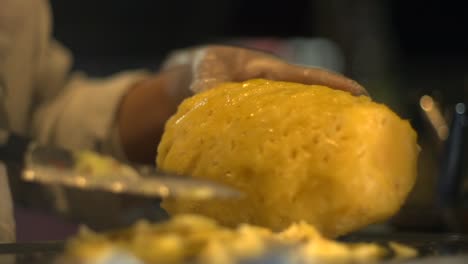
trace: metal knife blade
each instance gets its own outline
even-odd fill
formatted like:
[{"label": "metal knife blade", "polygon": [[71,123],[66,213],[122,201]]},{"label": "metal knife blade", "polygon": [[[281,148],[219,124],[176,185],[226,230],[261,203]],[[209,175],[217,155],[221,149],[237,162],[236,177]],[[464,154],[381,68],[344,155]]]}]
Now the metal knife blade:
[{"label": "metal knife blade", "polygon": [[59,185],[87,190],[98,190],[116,193],[126,193],[144,196],[196,200],[218,198],[237,198],[242,195],[239,191],[227,186],[213,182],[158,171],[150,167],[134,167],[116,160],[108,156],[101,155],[90,151],[77,152],[55,147],[32,144],[26,153],[24,170],[22,176],[25,181],[36,182],[51,185]]}]

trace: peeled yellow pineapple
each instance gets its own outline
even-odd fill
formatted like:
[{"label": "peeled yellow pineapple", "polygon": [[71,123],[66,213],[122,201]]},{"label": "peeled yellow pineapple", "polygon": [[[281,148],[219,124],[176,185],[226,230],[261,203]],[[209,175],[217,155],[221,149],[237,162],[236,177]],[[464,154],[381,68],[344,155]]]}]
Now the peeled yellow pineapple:
[{"label": "peeled yellow pineapple", "polygon": [[166,125],[166,129],[158,149],[157,164],[160,169],[224,183],[245,192],[243,199],[199,201],[164,201],[163,206],[171,213],[198,213],[214,218],[223,224],[230,226],[246,223],[267,227],[276,230],[284,229],[292,223],[303,220],[313,225],[326,236],[335,237],[388,218],[398,211],[415,182],[418,151],[415,132],[407,121],[401,119],[385,106],[371,101],[369,97],[364,96],[356,97],[346,92],[325,87],[258,79],[240,83],[226,83],[185,100]]}]

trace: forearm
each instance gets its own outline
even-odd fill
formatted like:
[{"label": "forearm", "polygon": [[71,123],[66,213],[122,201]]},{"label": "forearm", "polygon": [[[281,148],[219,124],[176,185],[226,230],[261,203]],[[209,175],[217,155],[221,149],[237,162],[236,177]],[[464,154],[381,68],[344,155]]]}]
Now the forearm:
[{"label": "forearm", "polygon": [[[165,122],[176,110],[178,105],[183,98],[189,95],[189,80],[180,79],[181,76],[189,76],[184,72],[190,70],[185,67],[178,67],[173,69],[161,72],[135,84],[124,97],[119,108],[117,120],[120,137],[123,149],[129,160],[133,162],[145,163],[149,163],[153,164],[155,159],[157,146],[164,129]],[[169,88],[176,85],[187,85],[187,94],[171,94]]]}]

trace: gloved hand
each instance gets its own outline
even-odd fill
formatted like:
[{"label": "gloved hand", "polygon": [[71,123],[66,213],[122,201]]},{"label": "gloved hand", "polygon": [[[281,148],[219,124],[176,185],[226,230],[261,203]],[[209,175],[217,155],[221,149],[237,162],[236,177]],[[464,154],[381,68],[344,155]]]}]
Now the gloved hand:
[{"label": "gloved hand", "polygon": [[172,83],[175,85],[168,85],[169,93],[174,95],[178,94],[182,94],[186,95],[186,87],[182,86],[189,84],[191,92],[197,93],[213,87],[220,83],[230,81],[243,81],[255,78],[263,78],[272,80],[321,85],[350,92],[355,95],[368,95],[366,90],[356,82],[337,73],[317,68],[306,67],[290,64],[272,55],[263,52],[242,48],[226,46],[209,45],[190,49],[173,52],[163,64],[163,70],[168,70],[177,68],[186,70],[178,70],[183,73],[178,75],[178,81]]},{"label": "gloved hand", "polygon": [[176,110],[181,101],[193,94],[209,89],[220,83],[230,81],[243,81],[255,78],[263,78],[273,80],[322,85],[337,89],[348,91],[355,95],[367,95],[366,90],[356,82],[341,75],[322,69],[305,67],[289,64],[284,61],[269,54],[248,49],[224,46],[204,46],[187,50],[177,51],[170,55],[163,65],[161,71],[135,84],[124,97],[119,108],[118,121],[118,129],[124,152],[130,161],[151,164],[154,160],[154,142],[158,142],[163,131],[165,122]]}]

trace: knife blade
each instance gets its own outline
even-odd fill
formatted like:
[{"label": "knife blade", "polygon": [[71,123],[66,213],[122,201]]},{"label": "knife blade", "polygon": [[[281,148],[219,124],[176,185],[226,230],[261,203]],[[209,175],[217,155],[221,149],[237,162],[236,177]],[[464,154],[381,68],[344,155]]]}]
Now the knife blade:
[{"label": "knife blade", "polygon": [[125,193],[142,196],[196,200],[218,198],[235,198],[240,196],[240,192],[230,187],[213,182],[165,172],[158,171],[148,166],[135,167],[107,156],[90,151],[73,151],[50,146],[32,145],[26,153],[25,166],[22,177],[26,181],[58,185],[87,190],[98,190],[116,193]]},{"label": "knife blade", "polygon": [[239,198],[241,194],[238,190],[215,182],[193,178],[188,176],[159,171],[149,166],[134,166],[117,160],[111,157],[87,150],[81,151],[76,151],[54,146],[40,144],[26,137],[21,136],[4,129],[0,129],[0,161],[21,163],[23,167],[22,180],[50,185],[58,185],[86,190],[97,190],[115,193],[125,193],[149,197],[155,197],[197,200],[219,198]]}]

